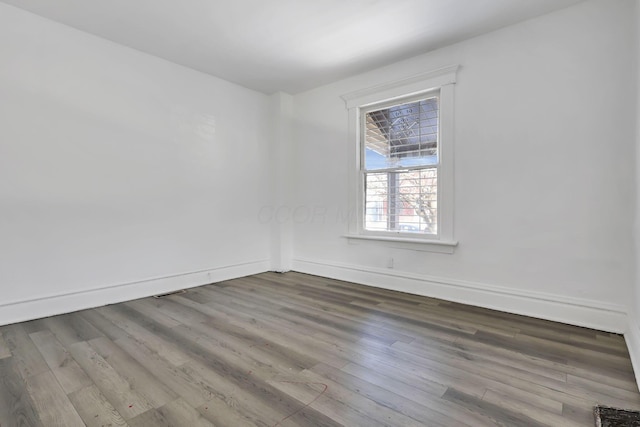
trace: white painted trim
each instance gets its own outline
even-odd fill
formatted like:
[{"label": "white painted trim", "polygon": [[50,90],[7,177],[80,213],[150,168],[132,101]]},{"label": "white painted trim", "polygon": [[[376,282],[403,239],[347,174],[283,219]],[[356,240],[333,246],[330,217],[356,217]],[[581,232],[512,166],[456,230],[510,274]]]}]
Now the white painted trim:
[{"label": "white painted trim", "polygon": [[430,240],[426,238],[414,238],[404,237],[386,236],[367,234],[348,234],[343,236],[352,242],[360,240],[378,242],[384,242],[393,247],[418,251],[445,253],[452,254],[459,242],[456,241]]},{"label": "white painted trim", "polygon": [[293,270],[300,272],[382,288],[431,297],[492,309],[616,333],[623,333],[627,327],[627,307],[597,301],[539,292],[520,290],[482,283],[416,274],[388,269],[375,268],[324,261],[296,258],[293,262]]},{"label": "white painted trim", "polygon": [[456,75],[460,65],[452,65],[416,75],[389,83],[385,83],[362,89],[342,95],[341,97],[345,102],[346,108],[363,107],[373,103],[377,103],[390,100],[396,98],[409,96],[430,91],[446,85],[456,83]]},{"label": "white painted trim", "polygon": [[438,204],[437,208],[438,212],[438,235],[441,240],[448,241],[454,241],[454,196],[455,192],[454,185],[454,154],[455,136],[454,117],[455,111],[454,107],[455,97],[453,84],[440,86],[440,133],[438,147],[439,166],[438,171],[437,194]]},{"label": "white painted trim", "polygon": [[270,260],[257,261],[213,268],[191,272],[181,273],[169,276],[150,278],[132,282],[124,283],[98,288],[58,294],[54,294],[25,300],[0,303],[0,325],[4,325],[96,307],[102,306],[175,291],[240,277],[243,277],[268,271],[270,264]]},{"label": "white painted trim", "polygon": [[632,364],[637,384],[640,385],[640,327],[633,317],[629,315],[628,325],[624,335],[627,346]]}]

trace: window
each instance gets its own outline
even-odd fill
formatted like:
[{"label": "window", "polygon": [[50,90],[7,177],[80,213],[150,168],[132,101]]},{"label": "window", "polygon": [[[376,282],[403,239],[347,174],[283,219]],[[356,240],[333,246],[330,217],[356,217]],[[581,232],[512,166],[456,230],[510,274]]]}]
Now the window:
[{"label": "window", "polygon": [[364,182],[364,229],[371,231],[393,231],[403,233],[422,233],[432,235],[438,235],[438,221],[437,198],[438,157],[439,91],[417,99],[396,101],[388,105],[376,105],[361,110],[360,121],[362,127],[361,132],[360,148],[365,151],[361,154],[361,178]]},{"label": "window", "polygon": [[353,144],[350,157],[351,165],[350,206],[357,215],[350,222],[347,238],[390,241],[424,245],[422,249],[431,245],[441,252],[452,252],[456,243],[453,239],[453,89],[458,66],[454,66],[343,96],[349,111],[350,138]]}]

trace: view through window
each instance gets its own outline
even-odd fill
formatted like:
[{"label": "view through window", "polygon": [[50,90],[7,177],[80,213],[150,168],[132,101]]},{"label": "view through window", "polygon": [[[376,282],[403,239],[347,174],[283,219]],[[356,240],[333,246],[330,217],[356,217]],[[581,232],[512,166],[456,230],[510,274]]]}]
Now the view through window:
[{"label": "view through window", "polygon": [[397,102],[392,105],[378,106],[362,110],[362,168],[364,183],[364,230],[438,235],[438,177],[439,157],[438,153],[439,127],[439,93],[432,93],[421,98]]}]

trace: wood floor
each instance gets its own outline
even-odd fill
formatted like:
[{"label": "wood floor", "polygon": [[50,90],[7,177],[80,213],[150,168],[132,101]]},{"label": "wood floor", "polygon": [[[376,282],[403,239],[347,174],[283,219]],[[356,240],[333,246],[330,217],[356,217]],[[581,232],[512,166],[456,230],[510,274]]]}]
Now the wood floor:
[{"label": "wood floor", "polygon": [[640,408],[640,398],[622,336],[576,327],[296,273],[267,273],[197,288],[178,295],[150,298],[0,328],[0,426],[231,426],[487,426],[594,426],[592,407],[597,403],[627,408]]}]

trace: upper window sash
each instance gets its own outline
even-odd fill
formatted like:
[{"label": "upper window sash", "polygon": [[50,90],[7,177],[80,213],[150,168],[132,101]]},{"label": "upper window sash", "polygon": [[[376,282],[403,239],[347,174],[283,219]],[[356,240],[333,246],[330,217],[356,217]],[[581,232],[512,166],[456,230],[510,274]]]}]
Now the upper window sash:
[{"label": "upper window sash", "polygon": [[[440,89],[399,99],[378,103],[359,109],[360,113],[360,168],[364,171],[405,170],[431,167],[439,165],[440,151]],[[393,138],[392,132],[401,132],[400,128],[395,130],[393,123],[380,123],[409,117],[417,117],[417,125],[421,127],[417,135],[413,128],[413,135],[404,137],[408,139],[413,139],[418,151],[430,151],[429,147],[422,148],[422,144],[435,143],[435,150],[431,155],[410,155],[402,156],[400,152],[392,153],[390,145],[392,140],[404,138]],[[436,128],[431,135],[434,141],[423,141],[422,131],[428,134],[427,128]],[[409,113],[405,111],[393,111],[394,107],[411,106],[419,110]],[[374,133],[372,126],[381,134],[377,142],[374,137],[367,139],[368,133]],[[375,125],[387,125],[387,135],[383,134],[384,130]],[[381,113],[379,118],[369,116],[372,113]],[[385,111],[389,113],[390,117],[382,117]],[[429,108],[433,109],[430,111],[423,110]],[[407,152],[414,152],[417,150],[410,150]],[[366,155],[369,148],[369,156]]]}]

